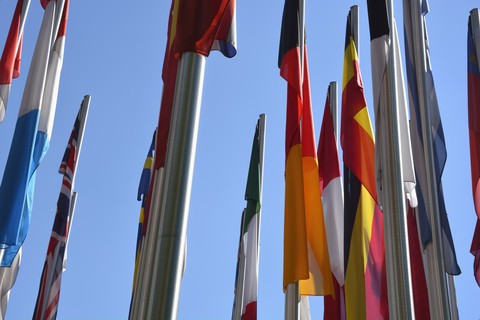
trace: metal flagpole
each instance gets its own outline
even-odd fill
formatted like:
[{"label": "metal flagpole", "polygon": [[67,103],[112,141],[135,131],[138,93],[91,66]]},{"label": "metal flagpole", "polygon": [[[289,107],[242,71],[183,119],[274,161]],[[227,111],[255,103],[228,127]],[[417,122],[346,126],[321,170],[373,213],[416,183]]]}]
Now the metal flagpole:
[{"label": "metal flagpole", "polygon": [[56,0],[57,5],[56,6],[54,23],[53,27],[53,31],[51,41],[51,48],[53,48],[57,37],[58,32],[62,17],[65,3],[65,0]]},{"label": "metal flagpole", "polygon": [[20,41],[22,37],[26,19],[28,12],[31,0],[24,0],[22,4],[21,16],[20,23],[19,31],[17,39],[16,48],[15,52],[18,52],[19,44],[20,46]]},{"label": "metal flagpole", "polygon": [[[261,113],[259,121],[259,160],[260,166],[259,164],[260,174],[260,194],[262,197],[263,191],[263,179],[264,157],[265,144],[266,122],[266,115]],[[260,240],[261,218],[261,210],[257,215],[258,223],[257,236],[257,240],[258,256],[260,253],[260,245],[259,247]],[[258,263],[257,265],[257,276],[258,274]]]},{"label": "metal flagpole", "polygon": [[433,152],[433,145],[431,135],[431,120],[430,111],[428,107],[428,94],[426,91],[426,73],[427,67],[426,63],[425,36],[423,18],[421,14],[421,2],[418,0],[405,0],[410,2],[412,13],[411,11],[412,28],[414,44],[413,48],[419,105],[421,128],[422,126],[422,138],[424,145],[424,151],[425,165],[427,180],[427,193],[425,198],[428,202],[430,208],[427,212],[432,228],[432,241],[425,247],[426,269],[430,310],[432,319],[450,319],[449,301],[446,282],[440,219],[439,212],[437,183],[436,179]]},{"label": "metal flagpole", "polygon": [[184,258],[190,199],[201,102],[205,64],[205,57],[194,52],[184,52],[180,59],[173,105],[173,115],[169,134],[166,159],[164,180],[162,185],[163,191],[160,212],[161,220],[155,233],[154,244],[153,270],[146,308],[146,319],[176,319],[177,313]]},{"label": "metal flagpole", "polygon": [[[298,282],[288,284],[286,288],[285,295],[285,320],[300,320],[300,305],[299,282]],[[299,45],[300,59],[301,67],[300,65],[301,77],[301,88],[303,88],[304,72],[304,66],[305,28],[305,0],[299,0],[299,22],[300,34]]]},{"label": "metal flagpole", "polygon": [[401,151],[399,125],[398,95],[403,93],[397,92],[396,86],[397,72],[395,62],[399,53],[395,39],[396,33],[392,0],[386,0],[386,6],[390,32],[389,36],[390,40],[388,51],[384,91],[386,99],[385,119],[379,119],[384,122],[386,136],[378,142],[384,151],[381,161],[384,169],[383,180],[383,194],[384,232],[389,313],[391,319],[414,319],[413,293],[411,285],[410,262],[408,247],[408,239],[406,213],[406,200],[403,188],[403,170],[401,158]]},{"label": "metal flagpole", "polygon": [[337,108],[337,83],[337,81],[330,82],[328,89],[328,97],[330,105],[330,112],[332,117],[334,133],[334,134],[337,139]]},{"label": "metal flagpole", "polygon": [[454,276],[450,274],[448,274],[448,283],[450,298],[451,316],[452,320],[458,320],[459,318],[457,302],[456,297],[456,292],[455,287]]}]

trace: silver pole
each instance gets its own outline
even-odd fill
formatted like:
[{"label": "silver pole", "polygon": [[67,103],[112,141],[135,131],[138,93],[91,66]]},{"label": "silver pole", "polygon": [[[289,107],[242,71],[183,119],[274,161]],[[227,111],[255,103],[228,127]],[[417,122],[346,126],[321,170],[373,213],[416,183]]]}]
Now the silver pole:
[{"label": "silver pole", "polygon": [[71,189],[72,191],[74,187],[76,169],[77,169],[80,156],[81,148],[82,146],[86,123],[87,121],[90,104],[91,96],[89,95],[85,95],[82,103],[83,111],[80,118],[80,123],[79,134],[77,140],[77,148],[76,146],[77,152],[76,159],[73,171],[74,172],[72,180]]},{"label": "silver pole", "polygon": [[427,212],[432,228],[432,241],[425,247],[426,269],[430,310],[432,319],[450,319],[449,301],[446,283],[443,250],[443,245],[441,235],[441,228],[439,212],[437,182],[436,180],[431,131],[431,120],[430,111],[428,107],[428,94],[426,91],[426,74],[427,70],[424,23],[421,11],[421,1],[417,0],[403,0],[410,1],[411,13],[412,29],[414,44],[413,48],[414,54],[415,71],[417,84],[420,116],[422,131],[422,138],[424,145],[424,155],[427,180],[427,193],[424,197],[428,202],[430,208]]},{"label": "silver pole", "polygon": [[331,81],[328,90],[328,97],[330,105],[330,112],[332,117],[334,133],[335,137],[337,137],[337,126],[338,128],[337,119],[337,108],[338,110],[337,103],[337,83],[338,82],[334,81],[332,83]]},{"label": "silver pole", "polygon": [[23,0],[21,14],[20,24],[19,31],[17,39],[16,47],[15,52],[18,52],[18,49],[20,44],[20,40],[22,37],[26,19],[27,17],[30,4],[31,0]]},{"label": "silver pole", "polygon": [[136,287],[134,291],[134,302],[130,319],[146,319],[146,310],[148,299],[148,293],[150,289],[153,264],[153,259],[155,244],[155,240],[161,219],[160,213],[161,199],[163,192],[162,186],[164,178],[164,168],[158,168],[156,172],[151,192],[152,196],[146,235],[142,247],[140,259],[141,259],[139,263],[141,267],[137,278]]},{"label": "silver pole", "polygon": [[54,24],[52,32],[51,44],[51,48],[53,48],[56,40],[61,20],[65,3],[65,0],[56,0],[57,4],[55,14]]},{"label": "silver pole", "polygon": [[479,10],[480,9],[476,8],[470,11],[470,14],[472,26],[472,34],[474,41],[475,48],[477,60],[478,65],[480,65],[480,23]]},{"label": "silver pole", "polygon": [[285,320],[300,320],[300,310],[299,306],[300,300],[299,286],[299,282],[297,282],[288,284],[286,288],[285,297]]},{"label": "silver pole", "polygon": [[[265,143],[266,125],[266,115],[261,113],[259,123],[259,152],[260,174],[260,195],[263,196],[263,178],[264,158]],[[261,210],[257,215],[258,222],[257,237],[257,241],[258,255],[260,255],[260,248],[259,244],[260,240],[261,218]],[[258,264],[257,266],[257,276],[258,274]]]},{"label": "silver pole", "polygon": [[456,297],[456,291],[455,287],[454,276],[450,274],[448,274],[448,281],[449,291],[451,299],[450,300],[451,312],[451,316],[452,320],[458,320],[459,318],[457,302]]},{"label": "silver pole", "polygon": [[408,246],[408,239],[406,213],[406,201],[403,189],[403,171],[401,157],[400,132],[399,123],[398,95],[396,83],[398,71],[395,64],[396,59],[400,59],[396,41],[396,31],[392,0],[388,0],[386,4],[388,20],[390,28],[390,44],[388,52],[388,64],[386,68],[385,85],[386,100],[385,119],[381,119],[385,128],[385,137],[378,142],[384,151],[381,161],[384,171],[382,175],[384,188],[383,193],[384,232],[388,297],[390,319],[414,319],[413,295],[411,286],[410,261]]},{"label": "silver pole", "polygon": [[198,130],[205,64],[205,57],[192,52],[187,52],[182,54],[180,59],[173,105],[173,113],[172,124],[169,134],[163,188],[163,192],[160,211],[161,219],[159,229],[155,236],[155,246],[153,264],[153,270],[147,306],[147,319],[176,319],[177,315],[184,256],[190,199]]}]

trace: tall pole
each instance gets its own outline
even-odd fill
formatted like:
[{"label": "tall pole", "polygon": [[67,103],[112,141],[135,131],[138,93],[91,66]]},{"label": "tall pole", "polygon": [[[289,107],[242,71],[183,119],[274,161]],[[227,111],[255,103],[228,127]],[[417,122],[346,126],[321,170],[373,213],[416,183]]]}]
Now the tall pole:
[{"label": "tall pole", "polygon": [[420,116],[425,164],[425,168],[427,180],[427,193],[425,197],[430,209],[427,212],[432,228],[432,241],[425,247],[426,273],[427,277],[430,312],[432,319],[450,319],[449,300],[447,292],[440,218],[439,212],[437,181],[435,173],[435,169],[433,147],[431,129],[431,118],[430,111],[428,107],[428,94],[426,88],[426,76],[427,66],[426,57],[424,21],[421,12],[421,1],[417,0],[404,0],[410,1],[413,39],[414,43],[413,49],[414,53],[415,73],[417,84]]},{"label": "tall pole", "polygon": [[396,83],[398,76],[395,62],[400,59],[394,17],[392,0],[388,0],[386,4],[390,35],[390,44],[388,52],[384,91],[386,95],[385,119],[380,120],[384,122],[385,130],[385,136],[376,143],[382,144],[383,155],[381,159],[384,171],[382,175],[383,183],[383,201],[385,249],[389,313],[391,319],[414,319],[413,294],[411,285],[410,262],[408,247],[408,239],[406,213],[407,213],[406,200],[403,188],[403,170],[401,158],[400,132],[399,123],[399,94],[404,94],[397,91]]},{"label": "tall pole", "polygon": [[242,239],[243,237],[244,223],[243,225],[244,220],[245,208],[242,213],[240,235],[239,247],[238,268],[238,273],[235,285],[236,291],[235,289],[234,309],[232,313],[232,320],[241,320],[243,306],[244,290],[245,268],[245,256],[243,243]]},{"label": "tall pole", "polygon": [[161,220],[155,233],[154,245],[153,270],[147,304],[146,319],[156,319],[171,320],[176,319],[177,315],[181,280],[183,272],[186,235],[197,138],[199,121],[205,64],[205,57],[192,52],[184,52],[180,58],[173,104],[172,126],[169,133],[165,169],[165,176],[162,187],[163,191],[160,210]]},{"label": "tall pole", "polygon": [[334,133],[334,134],[337,139],[337,113],[338,108],[337,105],[337,100],[338,102],[337,95],[337,83],[338,82],[334,81],[330,83],[328,89],[328,97],[330,105],[330,112],[332,117]]}]

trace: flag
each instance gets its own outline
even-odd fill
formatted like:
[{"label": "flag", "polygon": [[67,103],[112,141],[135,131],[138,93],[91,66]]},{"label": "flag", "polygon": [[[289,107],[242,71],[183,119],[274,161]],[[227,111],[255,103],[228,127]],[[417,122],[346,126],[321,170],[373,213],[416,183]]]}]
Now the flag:
[{"label": "flag", "polygon": [[345,310],[344,279],[344,219],[343,194],[340,167],[336,140],[332,115],[330,111],[330,104],[329,97],[327,96],[320,135],[318,147],[317,157],[319,165],[319,176],[322,196],[326,231],[333,284],[335,291],[335,297],[327,296],[324,297],[324,319],[346,319]]},{"label": "flag", "polygon": [[25,22],[28,10],[30,0],[18,0],[14,13],[10,29],[7,38],[3,53],[0,60],[0,123],[3,121],[6,111],[12,79],[18,77],[20,73],[21,52],[23,36],[23,26]]},{"label": "flag", "polygon": [[33,196],[35,181],[35,172],[45,148],[42,144],[49,140],[37,141],[37,130],[39,121],[47,71],[48,59],[49,59],[56,1],[50,1],[47,5],[26,82],[22,100],[11,146],[0,188],[0,248],[6,249],[2,261],[2,266],[10,266],[19,248],[25,239],[29,224],[33,201]]},{"label": "flag", "polygon": [[232,311],[232,320],[236,320],[241,319],[241,317],[243,306],[243,299],[244,279],[245,273],[244,269],[245,265],[245,251],[242,246],[243,232],[243,225],[245,212],[245,208],[242,212],[240,223],[240,228],[239,243],[237,255],[237,260],[235,277],[234,300]]},{"label": "flag", "polygon": [[86,105],[82,104],[75,121],[69,141],[60,166],[59,173],[63,175],[61,190],[57,203],[57,209],[44,265],[40,282],[39,291],[36,302],[33,319],[56,319],[59,298],[62,273],[64,269],[65,255],[69,232],[72,190],[74,182],[78,158],[78,151],[79,133],[84,123],[85,117],[81,117],[86,111]]},{"label": "flag", "polygon": [[356,46],[352,36],[351,23],[351,17],[349,13],[347,23],[342,93],[341,131],[340,138],[343,151],[344,171],[344,223],[345,293],[347,318],[362,319],[383,319],[388,318],[388,301],[386,281],[385,250],[383,224],[383,214],[378,207],[375,177],[375,149],[374,138],[363,90],[363,85],[360,72]]},{"label": "flag", "polygon": [[138,274],[140,259],[140,255],[144,236],[142,233],[142,227],[144,219],[144,212],[146,203],[146,199],[149,189],[152,167],[153,169],[153,160],[154,154],[155,140],[156,130],[153,134],[151,143],[144,165],[142,172],[138,189],[137,198],[138,201],[141,201],[141,206],[139,222],[137,237],[135,257],[135,264],[134,273],[132,294],[129,312],[129,319],[132,310],[133,300],[133,294],[134,292]]},{"label": "flag", "polygon": [[287,82],[286,151],[285,190],[284,247],[284,277],[283,284],[284,292],[288,284],[300,281],[300,294],[307,295],[333,295],[333,289],[321,198],[318,171],[310,96],[306,46],[302,50],[304,55],[303,78],[301,74],[302,70],[300,48],[300,27],[298,18],[299,6],[298,0],[285,0],[279,55],[279,62],[280,74]]},{"label": "flag", "polygon": [[[375,118],[375,138],[376,136],[375,162],[377,185],[377,193],[379,206],[381,210],[383,206],[383,175],[386,174],[383,168],[382,157],[387,155],[386,127],[387,101],[386,75],[388,68],[392,63],[397,71],[395,81],[394,81],[398,114],[400,160],[402,165],[404,194],[412,207],[417,207],[417,199],[415,191],[415,186],[416,182],[415,177],[410,139],[404,81],[395,18],[392,19],[393,23],[391,35],[387,15],[386,4],[384,0],[367,0],[370,31],[371,49],[372,83]],[[394,50],[396,60],[392,61],[389,60],[389,50]]]},{"label": "flag", "polygon": [[468,105],[469,127],[470,153],[471,161],[472,183],[473,198],[477,217],[477,221],[470,251],[475,256],[474,265],[474,274],[478,285],[480,286],[480,187],[480,106],[480,85],[479,54],[476,50],[479,44],[475,43],[474,29],[477,35],[480,31],[480,25],[473,25],[472,13],[469,18],[468,28],[467,51],[468,87]]},{"label": "flag", "polygon": [[[422,66],[415,66],[414,55],[414,38],[412,24],[411,8],[409,2],[404,2],[405,53],[407,74],[409,92],[410,118],[410,127],[413,153],[416,177],[419,188],[417,188],[418,200],[418,209],[419,227],[423,246],[426,246],[432,236],[427,214],[431,210],[429,207],[427,189],[428,188],[424,154],[424,144],[422,134],[422,128],[420,120],[420,109],[418,92],[419,88],[416,79],[416,69]],[[425,72],[425,83],[427,94],[427,107],[430,113],[431,125],[431,136],[433,147],[434,167],[438,191],[438,200],[445,266],[446,272],[453,275],[457,275],[461,272],[457,262],[453,240],[449,226],[443,193],[441,179],[447,156],[445,141],[434,84],[432,71],[429,57],[428,38],[426,30],[423,39],[425,43],[427,64],[427,69]],[[426,1],[422,1],[422,22],[426,26],[424,15],[428,12],[428,5]]]},{"label": "flag", "polygon": [[[156,152],[153,175],[150,184],[150,190],[152,190],[156,174],[156,170],[164,167],[172,112],[179,57],[181,52],[195,52],[208,56],[211,50],[217,50],[227,57],[233,57],[236,53],[236,35],[235,0],[216,0],[212,1],[186,0],[173,0],[170,10],[167,41],[162,72],[163,88],[157,133]],[[152,195],[148,195],[145,211],[145,218],[142,233],[146,234]]]},{"label": "flag", "polygon": [[257,298],[258,276],[258,266],[260,250],[260,212],[262,200],[262,178],[261,173],[259,132],[260,120],[258,120],[253,140],[252,151],[248,173],[247,186],[245,192],[245,200],[247,200],[247,207],[245,210],[243,225],[242,247],[245,251],[245,273],[243,293],[242,320],[257,320]]}]

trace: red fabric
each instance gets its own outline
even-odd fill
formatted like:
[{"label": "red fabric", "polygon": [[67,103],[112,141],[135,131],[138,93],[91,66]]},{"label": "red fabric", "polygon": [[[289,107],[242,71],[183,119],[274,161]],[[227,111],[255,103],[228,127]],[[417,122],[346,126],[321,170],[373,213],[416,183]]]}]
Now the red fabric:
[{"label": "red fabric", "polygon": [[479,188],[480,176],[480,78],[476,75],[472,73],[468,73],[468,97],[469,129],[470,150],[472,179],[472,186],[475,209],[477,216],[480,220],[480,192]]},{"label": "red fabric", "polygon": [[302,124],[302,132],[301,137],[302,141],[302,157],[310,157],[317,158],[316,149],[314,133],[314,128],[310,95],[309,74],[308,70],[307,53],[306,44],[304,47],[304,68],[303,91],[303,112],[301,124]]},{"label": "red fabric", "polygon": [[345,296],[344,287],[340,287],[333,273],[332,272],[333,285],[334,287],[335,297],[330,295],[324,296],[324,320],[346,320],[346,313]]},{"label": "red fabric", "polygon": [[327,95],[319,141],[317,156],[319,167],[319,176],[321,189],[323,194],[323,188],[331,181],[335,178],[340,177],[341,174],[335,135],[332,118],[330,110],[330,103]]},{"label": "red fabric", "polygon": [[366,319],[389,319],[388,299],[386,273],[384,236],[383,219],[383,214],[376,204],[375,206],[372,227],[371,237],[368,254],[367,267],[365,271],[365,285]]},{"label": "red fabric", "polygon": [[[373,140],[354,118],[359,111],[366,106],[362,81],[361,78],[358,60],[353,61],[355,73],[346,85],[342,93],[341,134],[341,144],[343,151],[343,158],[344,162],[366,188],[377,203],[375,173],[375,163],[374,154],[375,146]],[[356,137],[354,140],[348,137]],[[358,143],[359,139],[363,143]],[[348,108],[342,107],[347,105]]]},{"label": "red fabric", "polygon": [[210,0],[206,1],[198,0],[178,0],[178,13],[177,28],[175,50],[175,54],[178,59],[181,52],[196,52],[205,56],[209,55],[213,43],[217,36],[219,29],[224,33],[224,28],[231,26],[231,20],[224,19],[225,12],[231,16],[231,9],[229,8],[231,0]]},{"label": "red fabric", "polygon": [[247,304],[246,308],[245,313],[242,314],[241,319],[242,320],[256,320],[257,318],[257,301],[250,302],[252,303]]},{"label": "red fabric", "polygon": [[413,209],[409,206],[407,217],[408,235],[409,242],[410,264],[414,304],[415,316],[416,319],[423,319],[427,320],[430,319],[429,303],[428,296],[428,291],[425,272],[421,250],[417,227]]},{"label": "red fabric", "polygon": [[0,60],[0,84],[11,84],[12,78],[18,77],[20,68],[21,46],[22,41],[21,40],[17,52],[16,49],[17,45],[17,41],[20,29],[20,25],[21,11],[23,3],[23,0],[19,0],[15,9],[10,29],[7,38],[2,56]]},{"label": "red fabric", "polygon": [[66,32],[66,27],[68,16],[69,4],[69,0],[65,0],[62,16],[57,35],[57,39],[63,36],[65,36]]},{"label": "red fabric", "polygon": [[477,221],[473,238],[470,251],[473,256],[474,254],[474,275],[477,283],[480,288],[480,219],[477,219]]}]

